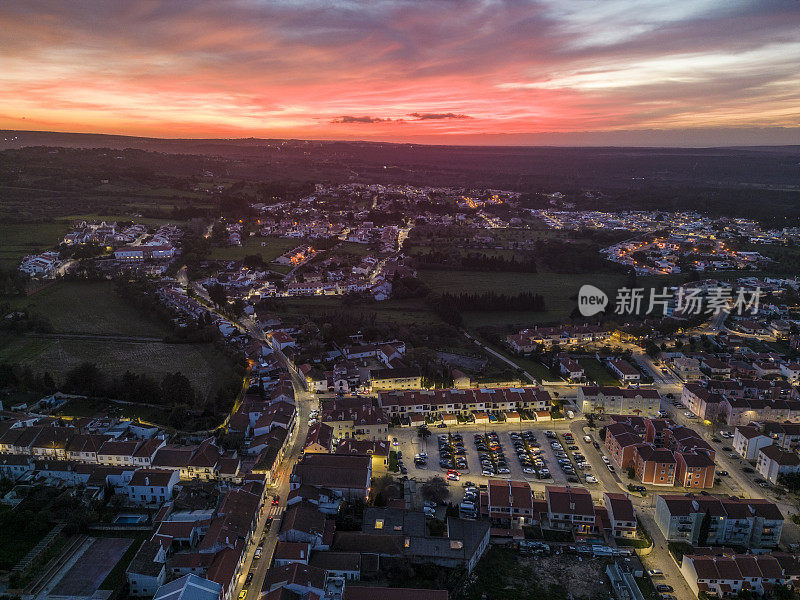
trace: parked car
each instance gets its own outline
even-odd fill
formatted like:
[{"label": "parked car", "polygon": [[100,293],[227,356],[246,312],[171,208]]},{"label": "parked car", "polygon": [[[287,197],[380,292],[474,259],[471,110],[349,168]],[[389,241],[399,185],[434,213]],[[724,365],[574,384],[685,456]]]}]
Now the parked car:
[{"label": "parked car", "polygon": [[667,584],[658,584],[656,587],[657,591],[661,593],[665,593],[672,592],[674,591],[673,587]]},{"label": "parked car", "polygon": [[253,572],[249,572],[247,575],[244,585],[245,587],[249,587],[249,586],[252,582],[254,574]]},{"label": "parked car", "polygon": [[648,575],[651,577],[657,577],[664,576],[664,574],[662,570],[658,569],[650,569],[652,570],[648,570]]}]

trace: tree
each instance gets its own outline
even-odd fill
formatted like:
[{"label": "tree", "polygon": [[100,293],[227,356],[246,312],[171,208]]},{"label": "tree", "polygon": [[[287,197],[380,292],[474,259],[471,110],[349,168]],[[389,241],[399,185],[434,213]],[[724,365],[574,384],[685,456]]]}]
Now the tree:
[{"label": "tree", "polygon": [[418,431],[417,433],[419,438],[421,438],[426,441],[429,436],[430,438],[431,433],[427,426],[423,425],[419,427],[418,426]]},{"label": "tree", "polygon": [[446,481],[440,476],[435,476],[421,485],[420,488],[420,492],[422,496],[426,501],[435,502],[438,504],[444,503],[450,495],[449,488]]},{"label": "tree", "polygon": [[635,469],[633,465],[630,465],[627,470],[627,474],[628,478],[632,480],[635,479],[636,474],[635,473]]},{"label": "tree", "polygon": [[228,239],[228,235],[226,226],[220,221],[218,221],[212,226],[211,238],[212,242],[216,245],[223,245],[227,243]]},{"label": "tree", "polygon": [[170,374],[166,374],[162,380],[161,391],[163,403],[173,405],[180,404],[193,405],[194,401],[194,391],[187,377],[179,372]]},{"label": "tree", "polygon": [[82,394],[93,396],[102,395],[104,391],[104,379],[103,374],[95,363],[84,362],[66,373],[64,388],[66,392]]},{"label": "tree", "polygon": [[228,300],[226,291],[224,287],[218,283],[215,283],[208,287],[208,294],[211,301],[218,307],[222,307],[226,305]]},{"label": "tree", "polygon": [[707,509],[705,513],[701,522],[698,534],[698,546],[702,547],[707,546],[709,534],[710,533],[711,517],[709,510]]}]

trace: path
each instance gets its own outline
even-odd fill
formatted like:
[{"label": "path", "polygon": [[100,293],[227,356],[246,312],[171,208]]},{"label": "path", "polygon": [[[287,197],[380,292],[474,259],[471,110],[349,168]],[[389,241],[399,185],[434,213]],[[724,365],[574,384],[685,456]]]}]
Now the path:
[{"label": "path", "polygon": [[523,374],[532,384],[537,385],[536,379],[527,371],[502,354],[487,346],[467,332],[466,330],[462,329],[462,333],[469,339],[489,353],[498,358],[507,364],[520,371],[522,371]]}]

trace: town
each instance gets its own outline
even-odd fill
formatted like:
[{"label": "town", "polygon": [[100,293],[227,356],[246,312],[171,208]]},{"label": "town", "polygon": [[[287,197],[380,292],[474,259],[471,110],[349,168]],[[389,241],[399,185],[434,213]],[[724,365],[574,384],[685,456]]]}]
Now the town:
[{"label": "town", "polygon": [[[0,418],[1,501],[10,520],[44,506],[53,514],[42,527],[25,526],[25,541],[2,577],[8,593],[27,598],[97,598],[116,593],[159,600],[186,593],[212,600],[272,598],[471,598],[493,584],[516,590],[549,585],[589,598],[598,585],[618,600],[773,594],[800,580],[800,320],[797,277],[771,270],[775,261],[748,246],[785,244],[797,231],[764,230],[744,219],[710,219],[694,213],[603,213],[524,208],[520,194],[496,190],[353,184],[315,186],[311,193],[275,203],[252,202],[242,216],[182,221],[84,220],[72,222],[56,246],[21,258],[18,268],[32,294],[5,317],[7,324],[36,337],[59,336],[37,311],[36,297],[113,281],[118,299],[154,314],[183,345],[209,341],[238,372],[201,415],[187,399],[177,411],[141,414],[148,377],[124,374],[142,392],[114,398],[119,387],[91,388],[87,379],[95,364],[82,364],[66,372],[71,388],[54,383],[46,395],[6,396]],[[439,300],[430,300],[434,279],[477,268],[538,275],[577,245],[613,277],[647,277],[662,296],[658,310],[614,311],[613,299],[603,313],[577,321],[548,310],[554,296],[469,295],[469,289],[443,288]],[[440,324],[353,319],[330,302],[345,302],[356,311],[430,310]],[[174,373],[160,382],[167,411],[179,395],[200,396],[184,373]],[[514,315],[507,325],[491,327],[468,320],[476,310],[502,310]],[[515,328],[518,306],[546,316]],[[578,236],[606,230],[601,244],[589,247]],[[116,337],[117,344],[157,342],[157,338]],[[751,298],[744,311],[735,301],[735,289]],[[402,304],[423,294],[431,304]],[[25,378],[9,366],[8,382]]]}]

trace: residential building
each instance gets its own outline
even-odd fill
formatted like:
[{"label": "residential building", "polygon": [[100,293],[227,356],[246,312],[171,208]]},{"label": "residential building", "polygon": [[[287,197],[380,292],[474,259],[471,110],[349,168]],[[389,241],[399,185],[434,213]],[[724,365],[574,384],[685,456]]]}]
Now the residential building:
[{"label": "residential building", "polygon": [[733,448],[742,457],[749,461],[755,461],[758,455],[758,451],[762,448],[773,444],[773,440],[770,436],[763,433],[756,426],[739,426],[735,429],[733,441]]},{"label": "residential building", "polygon": [[776,445],[770,445],[759,449],[756,461],[756,470],[767,480],[774,484],[778,483],[779,476],[786,474],[796,473],[800,472],[800,456],[795,452],[786,450]]},{"label": "residential building", "polygon": [[626,415],[656,416],[660,409],[661,397],[657,390],[652,388],[626,388],[606,386],[582,386],[578,388],[577,403],[584,413],[610,413]]},{"label": "residential building", "polygon": [[302,485],[308,485],[316,487],[329,489],[341,497],[352,500],[358,498],[366,500],[369,496],[372,474],[372,457],[365,455],[325,454],[306,454],[295,464],[290,479],[290,490],[296,490]]},{"label": "residential building", "polygon": [[688,495],[659,495],[656,499],[656,511],[655,520],[664,537],[669,541],[679,541],[694,545],[699,544],[703,520],[708,515],[708,535],[704,545],[724,546],[729,545],[742,546],[755,549],[776,547],[780,541],[784,518],[776,504],[763,499],[740,499],[721,496]]}]

